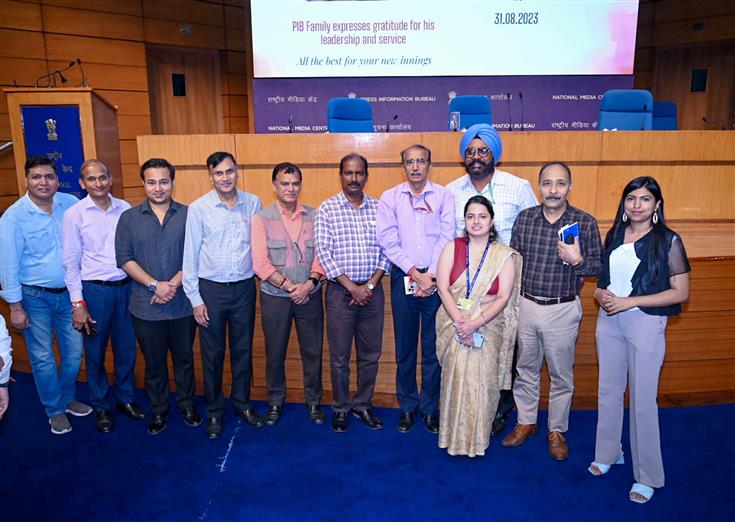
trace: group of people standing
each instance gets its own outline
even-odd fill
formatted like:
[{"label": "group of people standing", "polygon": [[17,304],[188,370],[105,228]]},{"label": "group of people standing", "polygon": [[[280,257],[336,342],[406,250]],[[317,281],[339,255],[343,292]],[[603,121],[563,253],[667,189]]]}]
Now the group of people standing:
[{"label": "group of people standing", "polygon": [[[139,169],[147,199],[135,208],[110,194],[112,179],[104,163],[88,159],[80,170],[80,185],[88,194],[82,201],[61,192],[53,161],[29,156],[25,169],[27,192],[0,217],[0,295],[11,305],[10,325],[23,331],[36,385],[55,435],[72,430],[68,417],[94,414],[99,432],[114,430],[113,407],[133,419],[149,418],[148,432],[154,436],[166,428],[169,415],[168,352],[173,361],[177,406],[188,427],[204,422],[196,407],[192,343],[198,325],[206,402],[206,435],[213,440],[222,434],[227,409],[222,388],[225,352],[229,345],[233,412],[254,428],[278,424],[286,397],[285,361],[291,326],[295,324],[302,362],[306,413],[313,424],[324,424],[322,362],[325,309],[333,401],[332,430],[346,432],[351,414],[373,430],[384,425],[371,405],[382,347],[384,304],[382,278],[389,273],[397,368],[398,432],[409,433],[418,417],[450,455],[484,455],[492,435],[499,435],[514,404],[519,413],[515,427],[501,442],[515,448],[537,432],[541,366],[546,361],[551,382],[547,435],[549,456],[560,461],[568,458],[567,429],[572,398],[575,345],[582,313],[579,295],[584,277],[598,277],[597,349],[600,372],[597,442],[590,473],[599,477],[623,460],[621,438],[625,381],[630,385],[631,449],[636,481],[629,499],[643,503],[664,483],[656,401],[659,371],[664,358],[666,317],[677,314],[688,295],[688,262],[681,238],[665,226],[662,192],[654,178],[636,178],[625,187],[613,226],[603,245],[595,218],[568,203],[573,174],[564,162],[548,162],[539,172],[540,205],[529,182],[496,168],[502,156],[502,140],[489,124],[470,127],[459,144],[467,174],[444,187],[430,180],[431,150],[415,144],[400,153],[406,180],[376,200],[364,192],[369,177],[368,160],[355,152],[343,157],[339,166],[340,192],[315,209],[299,202],[303,174],[295,163],[278,163],[271,174],[275,202],[264,209],[258,197],[238,189],[239,169],[231,153],[214,152],[206,162],[213,189],[187,207],[172,199],[176,168],[164,159],[149,159]],[[256,294],[260,296],[261,321],[265,342],[268,409],[261,417],[250,401]],[[137,338],[145,359],[145,384],[151,405],[151,415],[132,400]],[[91,407],[76,400],[75,385],[84,346]],[[0,352],[0,409],[7,398],[8,349]],[[109,341],[114,354],[114,388],[108,382],[104,354]],[[354,341],[357,357],[357,391],[350,396],[350,360]],[[59,347],[60,370],[53,357],[52,331]],[[573,225],[577,233],[560,239],[559,230]],[[421,387],[416,377],[419,352],[421,357]]]}]

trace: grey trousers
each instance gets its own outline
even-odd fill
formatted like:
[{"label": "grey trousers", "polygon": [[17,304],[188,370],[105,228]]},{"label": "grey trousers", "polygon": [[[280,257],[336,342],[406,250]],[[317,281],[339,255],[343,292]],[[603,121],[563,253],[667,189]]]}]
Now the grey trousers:
[{"label": "grey trousers", "polygon": [[575,349],[582,312],[581,304],[579,298],[571,302],[552,305],[540,305],[521,297],[517,340],[518,344],[517,375],[513,385],[513,394],[518,413],[518,422],[522,424],[533,424],[537,422],[540,388],[540,372],[545,358],[550,379],[548,430],[563,432],[568,431],[568,422],[574,387],[574,377],[573,370],[575,355]]},{"label": "grey trousers", "polygon": [[[327,331],[330,354],[330,365],[333,396],[332,408],[336,412],[348,412],[351,408],[362,410],[372,407],[372,399],[378,371],[378,363],[382,350],[382,340],[384,320],[384,294],[382,284],[376,286],[372,299],[364,306],[352,305],[348,303],[349,295],[341,285],[329,282],[326,292]],[[349,395],[350,373],[350,358],[352,350],[353,337],[357,354],[357,390],[351,401]]]},{"label": "grey trousers", "polygon": [[598,400],[598,417],[595,456],[595,461],[604,464],[613,464],[623,451],[621,441],[624,410],[624,393],[628,382],[630,395],[630,435],[631,457],[636,482],[655,488],[663,487],[665,479],[660,445],[657,399],[659,376],[665,353],[665,330],[668,317],[649,315],[637,310],[626,311],[609,317],[601,309],[597,323],[596,336],[599,371]]}]

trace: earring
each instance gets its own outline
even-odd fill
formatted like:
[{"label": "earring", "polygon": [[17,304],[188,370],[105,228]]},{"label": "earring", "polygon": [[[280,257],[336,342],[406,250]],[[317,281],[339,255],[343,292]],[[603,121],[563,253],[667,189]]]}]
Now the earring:
[{"label": "earring", "polygon": [[659,220],[658,215],[658,209],[656,209],[652,217],[652,220],[653,224],[657,224]]},{"label": "earring", "polygon": [[628,217],[626,213],[624,212],[623,211],[622,218],[622,222],[624,223],[628,221]]}]

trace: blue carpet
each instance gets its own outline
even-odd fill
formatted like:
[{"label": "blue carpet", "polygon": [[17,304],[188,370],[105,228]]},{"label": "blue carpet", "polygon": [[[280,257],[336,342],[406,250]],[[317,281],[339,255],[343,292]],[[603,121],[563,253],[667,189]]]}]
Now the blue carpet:
[{"label": "blue carpet", "polygon": [[[504,448],[494,438],[485,458],[450,457],[436,446],[436,439],[418,423],[408,435],[396,432],[398,410],[378,409],[387,428],[374,433],[352,417],[347,434],[333,434],[329,425],[314,426],[309,423],[303,405],[287,404],[281,423],[274,428],[252,429],[229,414],[225,419],[225,434],[215,442],[207,440],[202,428],[186,428],[173,405],[168,429],[154,438],[146,434],[146,423],[115,415],[116,431],[105,436],[96,432],[93,417],[71,418],[73,432],[63,436],[52,436],[29,374],[14,374],[18,381],[11,389],[11,409],[0,424],[0,520],[47,521],[189,521],[434,520],[510,521],[519,519],[592,521],[625,520],[735,520],[735,496],[729,471],[734,460],[735,405],[665,409],[660,414],[667,483],[647,505],[635,505],[626,499],[633,480],[631,465],[615,466],[607,476],[594,478],[585,470],[593,455],[596,411],[574,411],[569,425],[570,458],[561,464],[547,457],[545,437],[540,434],[519,448]],[[148,404],[144,394],[138,389],[138,402]],[[85,397],[86,387],[80,383],[80,397]]]}]

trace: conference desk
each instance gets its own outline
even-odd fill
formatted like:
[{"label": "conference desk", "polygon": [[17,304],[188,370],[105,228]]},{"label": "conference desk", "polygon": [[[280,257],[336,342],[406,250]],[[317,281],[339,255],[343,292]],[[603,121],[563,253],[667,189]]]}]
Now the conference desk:
[{"label": "conference desk", "polygon": [[[661,375],[659,402],[663,405],[686,405],[735,401],[735,132],[722,131],[578,132],[502,132],[504,149],[499,168],[528,179],[536,189],[539,167],[550,159],[568,162],[573,172],[571,203],[597,217],[603,235],[610,226],[624,185],[635,176],[651,175],[662,184],[667,222],[682,235],[692,266],[691,294],[680,315],[669,322],[665,363]],[[318,134],[138,136],[138,156],[141,163],[150,157],[165,157],[177,167],[174,198],[188,204],[211,188],[204,161],[211,152],[222,150],[233,152],[240,168],[239,188],[257,194],[266,206],[274,201],[271,185],[272,166],[284,160],[298,164],[303,172],[302,202],[315,206],[339,191],[338,164],[342,156],[355,150],[369,159],[367,193],[375,197],[405,179],[400,164],[400,151],[417,142],[432,149],[432,180],[445,184],[465,173],[458,148],[460,133],[388,133],[384,134]],[[594,333],[597,308],[592,295],[596,281],[587,280],[582,292],[584,314],[577,343],[574,408],[596,407],[597,375]],[[375,397],[376,405],[395,406],[394,387],[396,370],[390,301],[387,295],[383,350]],[[299,354],[295,333],[291,337],[287,362],[288,402],[303,401]],[[265,398],[265,363],[264,344],[258,312],[254,344],[254,398]],[[323,376],[326,402],[330,397],[328,346],[325,338]],[[143,187],[125,189],[125,198],[134,205],[144,199]],[[27,367],[27,358],[15,334],[18,368]],[[142,387],[143,362],[140,356],[136,372],[136,383]],[[201,393],[202,379],[197,340],[197,379]],[[543,402],[548,394],[548,378],[544,377],[542,385]],[[229,388],[230,374],[226,367],[224,384]],[[384,285],[387,294],[390,288],[386,277]]]}]

